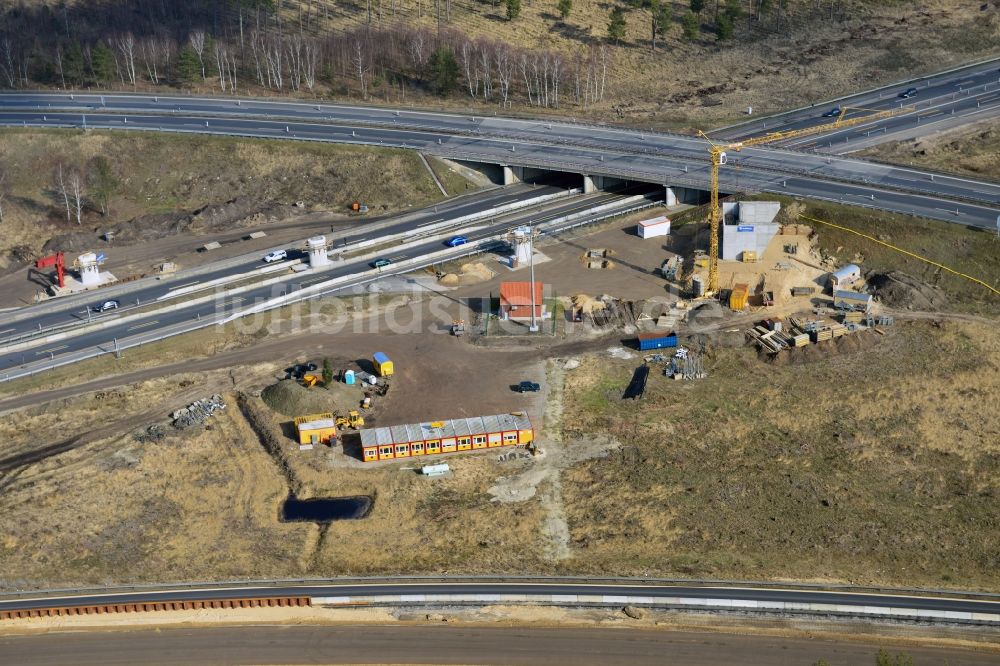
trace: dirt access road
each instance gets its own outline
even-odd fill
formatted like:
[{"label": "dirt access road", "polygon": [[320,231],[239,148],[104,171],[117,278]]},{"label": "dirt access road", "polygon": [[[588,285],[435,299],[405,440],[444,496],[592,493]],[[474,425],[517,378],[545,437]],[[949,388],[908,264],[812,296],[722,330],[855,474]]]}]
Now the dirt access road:
[{"label": "dirt access road", "polygon": [[[872,664],[880,646],[873,644],[836,642],[817,639],[746,636],[706,633],[595,628],[392,626],[251,626],[242,627],[186,628],[112,632],[48,633],[0,638],[0,652],[7,662],[24,666],[144,664],[193,664],[476,664],[543,665],[568,662],[581,666],[629,666],[670,664],[693,666],[741,665],[802,666],[824,659],[831,665]],[[995,664],[997,655],[957,650],[919,647],[905,650],[919,665],[958,663],[968,666]]]}]

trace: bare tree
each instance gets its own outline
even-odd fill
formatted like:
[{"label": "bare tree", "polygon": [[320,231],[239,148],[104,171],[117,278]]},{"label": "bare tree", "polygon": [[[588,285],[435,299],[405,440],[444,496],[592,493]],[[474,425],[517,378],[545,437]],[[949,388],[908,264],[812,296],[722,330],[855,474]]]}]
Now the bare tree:
[{"label": "bare tree", "polygon": [[189,37],[189,41],[192,48],[195,52],[199,60],[203,81],[206,80],[206,71],[203,57],[206,43],[206,36],[204,30],[194,30]]},{"label": "bare tree", "polygon": [[63,165],[61,162],[57,165],[56,174],[56,182],[57,192],[61,197],[65,207],[67,222],[71,221],[71,213],[69,189],[68,189]]},{"label": "bare tree", "polygon": [[504,105],[508,105],[511,82],[515,69],[515,59],[510,51],[510,47],[506,44],[498,41],[494,46],[494,59],[497,69],[497,77],[500,88],[500,93],[501,101]]},{"label": "bare tree", "polygon": [[485,101],[490,101],[493,91],[493,83],[491,71],[490,46],[486,41],[480,40],[477,45],[478,57],[478,65],[477,69],[483,84],[483,97]]},{"label": "bare tree", "polygon": [[82,210],[85,198],[85,180],[84,175],[76,168],[70,170],[67,179],[70,196],[74,205],[76,218],[78,225],[82,225]]},{"label": "bare tree", "polygon": [[57,44],[55,51],[55,60],[56,70],[60,78],[61,88],[65,90],[66,86],[65,76],[63,62],[63,55],[61,46]]},{"label": "bare tree", "polygon": [[318,46],[314,40],[308,39],[304,46],[303,73],[304,83],[310,91],[313,91],[316,83],[316,73],[319,62],[319,50]]},{"label": "bare tree", "polygon": [[366,68],[366,62],[363,44],[361,38],[356,38],[353,47],[353,58],[352,62],[355,67],[361,87],[362,95],[362,99],[367,99],[367,84],[365,78]]},{"label": "bare tree", "polygon": [[227,78],[229,70],[228,61],[228,54],[226,45],[219,41],[215,41],[213,48],[219,80],[220,89],[224,92],[227,90]]},{"label": "bare tree", "polygon": [[127,33],[117,39],[117,45],[123,57],[123,62],[124,76],[134,88],[136,85],[136,73],[135,64],[136,42],[134,37],[131,33]]},{"label": "bare tree", "polygon": [[419,69],[423,67],[426,56],[426,50],[425,33],[418,28],[410,37],[408,45],[408,49],[412,60],[412,65],[414,69]]},{"label": "bare tree", "polygon": [[477,97],[479,88],[478,70],[475,65],[475,57],[473,44],[467,39],[462,42],[459,53],[462,69],[470,96],[474,99]]},{"label": "bare tree", "polygon": [[142,42],[139,46],[139,52],[146,70],[148,79],[154,84],[158,84],[166,70],[167,66],[171,59],[174,44],[169,38],[150,38]]},{"label": "bare tree", "polygon": [[9,88],[15,88],[19,78],[20,66],[15,61],[13,45],[9,37],[4,37],[0,42],[0,68],[7,82]]}]

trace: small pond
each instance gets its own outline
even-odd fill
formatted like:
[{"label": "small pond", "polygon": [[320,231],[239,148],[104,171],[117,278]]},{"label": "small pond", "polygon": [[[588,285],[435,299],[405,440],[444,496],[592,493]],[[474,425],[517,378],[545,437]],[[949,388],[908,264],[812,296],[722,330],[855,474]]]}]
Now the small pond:
[{"label": "small pond", "polygon": [[301,500],[290,494],[282,507],[281,520],[285,522],[299,521],[324,523],[333,521],[360,519],[366,517],[371,509],[373,502],[372,498],[368,496],[362,496],[335,498],[317,498]]}]

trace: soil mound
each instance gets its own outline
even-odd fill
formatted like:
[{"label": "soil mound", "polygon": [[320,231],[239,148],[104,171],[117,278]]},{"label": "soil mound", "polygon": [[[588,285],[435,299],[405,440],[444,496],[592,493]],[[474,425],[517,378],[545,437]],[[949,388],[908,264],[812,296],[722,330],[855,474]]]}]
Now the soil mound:
[{"label": "soil mound", "polygon": [[929,310],[938,309],[947,304],[948,300],[943,291],[938,288],[928,284],[909,274],[898,271],[891,271],[884,273],[876,273],[869,276],[867,280],[873,293],[878,297],[881,302],[890,307],[923,310]]},{"label": "soil mound", "polygon": [[261,394],[262,400],[270,409],[285,416],[292,417],[310,414],[336,411],[334,397],[331,393],[320,387],[306,388],[294,380],[282,380],[265,388]]}]

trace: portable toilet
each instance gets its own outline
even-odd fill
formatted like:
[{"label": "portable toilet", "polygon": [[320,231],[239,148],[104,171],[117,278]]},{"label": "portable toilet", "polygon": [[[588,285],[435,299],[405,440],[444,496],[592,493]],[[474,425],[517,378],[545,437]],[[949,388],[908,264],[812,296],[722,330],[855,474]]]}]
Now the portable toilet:
[{"label": "portable toilet", "polygon": [[343,373],[343,379],[345,384],[350,385],[355,385],[355,373],[353,370],[349,369]]},{"label": "portable toilet", "polygon": [[379,376],[388,377],[393,374],[393,363],[385,353],[381,352],[375,352],[373,358],[375,369]]}]

